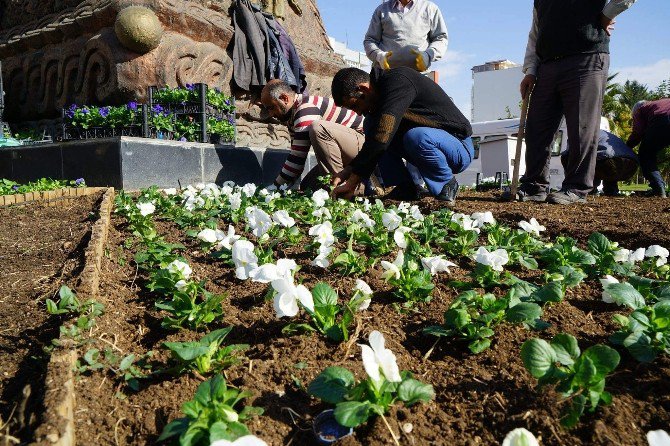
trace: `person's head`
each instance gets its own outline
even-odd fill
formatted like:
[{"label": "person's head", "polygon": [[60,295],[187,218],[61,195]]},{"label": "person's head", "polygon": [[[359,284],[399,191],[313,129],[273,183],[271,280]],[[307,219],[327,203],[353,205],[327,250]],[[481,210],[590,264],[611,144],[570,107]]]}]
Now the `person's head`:
[{"label": "person's head", "polygon": [[332,81],[331,91],[336,105],[348,108],[361,115],[366,114],[371,111],[375,104],[376,98],[369,74],[364,71],[357,68],[344,68],[337,72]]},{"label": "person's head", "polygon": [[641,100],[634,104],[631,111],[631,116],[633,116],[636,114],[640,107],[647,103],[649,101],[643,100]]},{"label": "person's head", "polygon": [[291,109],[293,107],[295,99],[295,93],[289,85],[282,80],[276,79],[269,81],[262,90],[261,97],[261,103],[271,117],[276,118],[283,122],[288,121]]}]

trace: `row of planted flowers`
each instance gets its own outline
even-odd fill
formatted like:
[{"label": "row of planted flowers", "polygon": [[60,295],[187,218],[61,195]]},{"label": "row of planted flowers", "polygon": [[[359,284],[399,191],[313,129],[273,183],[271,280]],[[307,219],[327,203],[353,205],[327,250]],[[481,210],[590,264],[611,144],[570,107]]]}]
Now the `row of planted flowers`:
[{"label": "row of planted flowers", "polygon": [[[310,264],[356,277],[375,267],[382,278],[392,286],[401,312],[431,300],[435,276],[450,273],[450,268],[469,270],[468,280],[450,280],[449,285],[462,291],[445,313],[443,323],[423,329],[426,335],[463,339],[474,355],[490,347],[500,323],[520,324],[537,332],[549,326],[542,318],[543,307],[563,300],[567,289],[578,286],[586,277],[601,278],[604,301],[633,308],[631,316],[617,316],[621,329],[610,338],[613,345],[621,345],[640,361],[652,361],[657,355],[670,353],[670,272],[667,249],[656,245],[630,252],[596,232],[589,239],[586,249],[579,248],[575,240],[564,236],[548,242],[540,234],[546,229],[534,219],[520,222],[518,230],[497,223],[490,211],[466,215],[443,210],[424,215],[418,207],[404,203],[390,207],[381,202],[332,200],[323,189],[307,196],[258,188],[251,183],[244,186],[204,184],[182,190],[146,190],[135,200],[122,192],[117,199],[117,211],[125,217],[146,249],[136,256],[137,264],[149,272],[147,288],[164,298],[155,305],[168,314],[163,321],[164,327],[199,329],[222,317],[222,297],[206,292],[204,281],[193,280],[191,267],[178,253],[185,247],[166,243],[158,233],[152,220],[157,216],[173,221],[198,241],[211,258],[234,268],[237,279],[266,284],[278,318],[301,318],[286,325],[284,333],[317,332],[336,342],[348,341],[358,312],[367,310],[375,291],[360,278],[344,304],[330,286],[322,282],[310,289],[301,283],[297,261],[287,258],[274,258],[279,247],[303,245],[314,256]],[[400,372],[393,352],[386,347],[383,335],[374,329],[360,351],[368,378],[357,382],[352,372],[340,367],[328,367],[307,387],[310,394],[335,406],[334,417],[340,425],[354,428],[374,416],[385,417],[391,405],[401,401],[408,406],[434,397],[432,385],[415,380],[409,372]],[[605,390],[606,378],[619,365],[619,352],[608,345],[594,345],[581,352],[576,337],[562,332],[549,341],[539,338],[529,339],[520,348],[521,359],[540,387],[552,385],[568,403],[560,423],[567,427],[575,426],[585,411],[594,412],[600,404],[609,404],[613,397]],[[240,411],[235,406],[249,394],[228,388],[219,375],[202,385],[195,400],[184,405],[185,417],[168,425],[160,439],[179,437],[181,444],[208,444],[220,440],[252,441],[242,421],[262,411],[248,406]],[[195,368],[200,374],[217,373],[235,361],[235,353],[244,346],[221,346],[230,329],[211,332],[198,343],[168,344],[183,372]],[[542,267],[541,283],[530,282],[513,275],[509,269],[536,270]],[[505,444],[533,444],[532,434],[520,429],[511,433]],[[664,434],[650,434],[650,443]],[[226,230],[218,229],[221,222],[228,225]],[[246,236],[236,230],[244,226]]]},{"label": "row of planted flowers", "polygon": [[132,101],[122,106],[97,106],[73,104],[63,110],[63,139],[83,139],[113,136],[137,136],[184,141],[198,141],[203,142],[203,138],[213,142],[235,142],[235,103],[233,98],[226,95],[218,88],[209,89],[203,84],[187,84],[185,88],[162,88],[150,87],[149,102],[145,105]]}]

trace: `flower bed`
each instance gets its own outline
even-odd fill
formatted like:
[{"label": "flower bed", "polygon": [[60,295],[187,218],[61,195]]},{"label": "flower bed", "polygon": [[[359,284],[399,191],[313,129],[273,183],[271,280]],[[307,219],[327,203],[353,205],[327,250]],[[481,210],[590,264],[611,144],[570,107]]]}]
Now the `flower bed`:
[{"label": "flower bed", "polygon": [[68,188],[86,187],[85,180],[81,178],[74,180],[55,180],[47,178],[43,178],[36,181],[25,184],[20,184],[7,179],[0,179],[0,196],[15,194],[23,194],[31,192],[48,191],[59,189]]},{"label": "flower bed", "polygon": [[[100,291],[113,302],[97,320],[91,332],[76,339],[80,346],[77,435],[82,443],[153,444],[162,432],[165,439],[193,433],[193,445],[252,433],[272,444],[312,444],[311,421],[321,410],[334,407],[336,420],[356,428],[346,444],[413,444],[498,444],[514,428],[525,427],[545,444],[645,444],[646,432],[666,427],[668,416],[664,379],[670,375],[670,363],[659,343],[642,355],[620,340],[635,335],[637,347],[649,333],[623,319],[633,310],[654,321],[662,311],[668,276],[667,251],[651,245],[668,238],[639,238],[628,246],[643,251],[626,251],[603,235],[586,233],[582,226],[560,226],[566,208],[543,206],[541,224],[530,217],[539,209],[524,203],[503,205],[511,215],[502,225],[490,213],[429,212],[409,205],[333,202],[324,191],[309,197],[282,196],[248,185],[238,189],[205,185],[180,192],[147,190],[136,199],[120,194]],[[252,394],[240,401],[210,398],[179,407],[205,391],[232,385]],[[586,222],[604,213],[614,202],[599,199],[592,208],[575,208]],[[641,204],[650,217],[663,208],[662,199]],[[482,201],[459,200],[459,210],[482,206]],[[622,224],[621,220],[597,226],[608,234]],[[575,232],[577,240],[557,236],[560,227]],[[660,212],[649,226],[668,224]],[[218,418],[200,418],[213,407],[217,407]],[[535,390],[537,377],[549,387]]]}]

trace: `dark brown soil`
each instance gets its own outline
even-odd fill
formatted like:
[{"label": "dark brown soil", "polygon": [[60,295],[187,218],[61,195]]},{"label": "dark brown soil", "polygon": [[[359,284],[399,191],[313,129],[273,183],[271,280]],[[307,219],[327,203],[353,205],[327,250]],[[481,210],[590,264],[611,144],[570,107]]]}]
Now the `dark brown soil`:
[{"label": "dark brown soil", "polygon": [[72,287],[83,266],[83,251],[88,242],[92,223],[89,217],[100,197],[90,196],[59,202],[55,208],[38,203],[0,208],[0,343],[0,426],[9,420],[9,425],[3,427],[0,437],[8,434],[23,441],[28,441],[42,411],[43,383],[49,355],[42,349],[50,346],[53,339],[58,337],[60,321],[46,312],[45,299],[54,297],[61,285],[66,284]]},{"label": "dark brown soil", "polygon": [[[372,329],[383,331],[389,347],[396,353],[401,370],[411,370],[417,378],[434,386],[437,398],[431,403],[393,410],[388,418],[394,431],[401,434],[401,445],[499,445],[506,433],[517,427],[525,427],[541,438],[542,445],[646,445],[645,432],[655,429],[667,429],[670,422],[670,358],[661,358],[649,365],[642,365],[621,350],[622,363],[606,385],[615,398],[613,404],[585,417],[577,429],[565,432],[558,423],[560,407],[556,393],[534,391],[535,380],[526,372],[518,354],[525,339],[539,335],[517,326],[501,325],[490,350],[473,356],[460,342],[441,340],[428,358],[424,358],[436,339],[421,334],[422,327],[439,323],[457,292],[447,285],[447,275],[439,278],[432,302],[419,306],[416,311],[402,314],[393,309],[389,288],[371,272],[364,278],[376,291],[371,308],[360,316],[357,338],[346,344],[334,344],[317,335],[285,336],[280,331],[288,321],[275,319],[271,302],[264,301],[266,286],[235,280],[232,269],[209,259],[175,227],[161,222],[157,228],[169,241],[187,244],[186,255],[198,279],[208,279],[210,291],[227,294],[223,320],[210,325],[209,330],[231,325],[235,327],[226,342],[251,344],[244,361],[225,372],[230,383],[255,393],[250,402],[265,409],[265,414],[249,423],[250,430],[272,445],[312,445],[311,419],[327,407],[308,396],[304,389],[323,368],[336,364],[349,368],[361,379],[365,376],[356,342],[364,342]],[[97,373],[81,376],[77,383],[76,427],[79,444],[152,445],[167,422],[181,415],[180,404],[191,399],[201,379],[191,375],[150,380],[137,393],[126,390],[119,380],[108,374]],[[656,243],[669,246],[670,201],[647,199],[594,199],[584,206],[565,207],[520,203],[499,203],[486,194],[469,193],[459,198],[456,210],[464,212],[491,210],[497,218],[510,224],[535,216],[553,236],[563,232],[584,241],[596,229],[630,248]],[[104,262],[100,293],[107,298],[107,311],[92,334],[98,340],[90,346],[115,348],[119,354],[156,352],[156,369],[167,360],[161,342],[194,340],[202,335],[191,331],[169,332],[160,327],[161,313],[154,308],[155,297],[142,290],[143,273],[136,271],[132,258],[136,248],[124,249],[121,245],[130,238],[122,219],[114,218]],[[563,331],[575,335],[583,349],[596,343],[605,343],[615,328],[611,317],[619,309],[601,302],[599,283],[588,282],[569,292],[565,301],[546,308],[544,318],[553,326],[539,336],[546,338]],[[355,280],[309,267],[307,256],[291,253],[303,267],[300,274],[308,286],[324,280],[340,291],[340,296],[349,296]],[[380,418],[356,430],[354,437],[341,442],[347,445],[392,445],[390,434]],[[433,209],[439,204],[427,199],[421,205]],[[455,268],[453,276],[462,276],[465,271]]]}]

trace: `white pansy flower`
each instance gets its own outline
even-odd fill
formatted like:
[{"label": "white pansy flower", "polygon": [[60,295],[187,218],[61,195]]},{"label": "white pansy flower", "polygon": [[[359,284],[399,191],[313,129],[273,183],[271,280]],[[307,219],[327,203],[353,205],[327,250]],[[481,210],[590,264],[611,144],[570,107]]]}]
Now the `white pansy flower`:
[{"label": "white pansy flower", "polygon": [[666,431],[662,430],[657,430],[653,431],[649,431],[646,436],[649,446],[670,446],[670,435]]},{"label": "white pansy flower", "polygon": [[602,298],[603,301],[607,303],[614,303],[614,301],[611,295],[605,290],[606,286],[610,284],[619,283],[617,279],[610,275],[607,275],[603,278],[599,279],[600,282],[603,287]]},{"label": "white pansy flower", "polygon": [[318,224],[310,228],[308,234],[314,237],[316,242],[322,245],[329,246],[334,243],[335,240],[333,232],[332,223],[329,221],[325,221],[324,223]]},{"label": "white pansy flower", "polygon": [[307,309],[312,312],[314,311],[314,305],[311,292],[304,285],[295,285],[292,279],[279,279],[272,282],[272,286],[276,293],[274,300],[274,308],[278,318],[286,316],[291,317],[295,316],[299,312],[298,301]]},{"label": "white pansy flower", "polygon": [[398,247],[402,249],[406,249],[408,244],[406,234],[411,232],[411,228],[404,226],[399,226],[394,232],[394,240],[398,246]]},{"label": "white pansy flower", "polygon": [[269,283],[275,280],[282,279],[292,279],[294,271],[297,269],[297,265],[295,261],[291,259],[279,259],[276,264],[269,263],[257,267],[249,272],[249,277],[252,281],[262,283]]},{"label": "white pansy flower", "polygon": [[392,278],[399,279],[401,276],[401,269],[404,264],[404,252],[400,249],[394,261],[395,262],[381,261],[381,265],[384,270],[381,276],[384,280],[388,281]]},{"label": "white pansy flower", "polygon": [[167,265],[166,269],[172,274],[178,275],[184,279],[189,279],[192,273],[191,267],[186,263],[182,261],[178,260],[173,261]]},{"label": "white pansy flower", "polygon": [[540,237],[540,232],[545,231],[546,227],[539,224],[537,220],[533,216],[529,222],[523,220],[519,222],[519,227],[526,232]]},{"label": "white pansy flower", "polygon": [[451,220],[459,224],[464,230],[469,231],[473,231],[480,234],[480,229],[477,221],[472,219],[469,215],[467,215],[460,213],[456,213],[452,215]]},{"label": "white pansy flower", "polygon": [[263,210],[255,206],[249,206],[245,211],[245,216],[249,225],[252,230],[252,232],[256,237],[260,237],[269,231],[273,224],[271,217]]},{"label": "white pansy flower", "polygon": [[247,280],[250,272],[257,267],[258,259],[254,252],[254,245],[250,242],[246,240],[237,240],[232,247],[232,259],[236,268],[236,277],[241,280]]},{"label": "white pansy flower", "polygon": [[201,195],[208,198],[214,198],[218,197],[221,193],[221,191],[218,186],[214,183],[208,183],[203,186],[203,187],[201,191]]},{"label": "white pansy flower", "polygon": [[630,259],[631,251],[627,249],[623,248],[614,252],[614,258],[615,262],[622,263],[628,262]]},{"label": "white pansy flower", "polygon": [[223,439],[212,442],[209,446],[269,446],[266,442],[259,438],[253,435],[246,435],[241,437],[240,437],[233,441],[225,440]]},{"label": "white pansy flower", "polygon": [[416,221],[420,222],[424,220],[424,217],[419,208],[417,205],[412,205],[414,206],[411,206],[407,214],[408,217]]},{"label": "white pansy flower", "polygon": [[670,253],[667,249],[658,245],[649,246],[645,252],[645,257],[652,258],[657,256],[656,266],[661,266],[666,264],[668,257]]},{"label": "white pansy flower", "polygon": [[364,281],[360,279],[356,279],[356,284],[354,288],[354,295],[351,301],[356,301],[357,305],[356,306],[355,311],[359,311],[366,310],[370,305],[373,292],[369,285]]},{"label": "white pansy flower", "polygon": [[266,204],[280,197],[280,194],[276,192],[272,192],[265,196],[265,202]]},{"label": "white pansy flower", "polygon": [[231,250],[233,245],[240,239],[240,236],[235,234],[235,228],[231,225],[229,225],[227,233],[222,231],[222,236],[219,240],[217,245],[217,249],[224,249]]},{"label": "white pansy flower", "polygon": [[356,209],[352,215],[351,220],[356,223],[360,223],[360,224],[369,229],[374,228],[375,224],[374,220],[370,216],[360,209]]},{"label": "white pansy flower", "polygon": [[533,434],[524,428],[517,428],[508,433],[502,443],[502,446],[539,446],[538,440],[536,438]]},{"label": "white pansy flower", "polygon": [[328,258],[328,254],[320,254],[311,261],[311,265],[319,267],[324,269],[329,267],[330,263],[329,259]]},{"label": "white pansy flower", "polygon": [[168,196],[172,196],[177,194],[177,189],[175,188],[165,188],[167,189],[163,189],[164,194]]},{"label": "white pansy flower", "polygon": [[629,261],[633,263],[639,262],[644,260],[646,251],[645,248],[638,248],[638,249],[632,252],[629,257]]},{"label": "white pansy flower", "polygon": [[471,215],[471,219],[475,221],[478,227],[481,227],[487,224],[493,225],[497,223],[491,211],[487,211],[485,212],[476,212]]},{"label": "white pansy flower", "polygon": [[175,287],[178,291],[182,291],[187,285],[188,284],[187,281],[182,279],[183,280],[180,280],[175,283]]},{"label": "white pansy flower", "polygon": [[332,216],[330,212],[327,208],[323,207],[321,207],[316,209],[312,212],[312,216],[323,219],[328,220],[332,218]]},{"label": "white pansy flower", "polygon": [[234,190],[234,188],[224,183],[224,184],[221,188],[221,194],[224,196],[228,196],[232,194]]},{"label": "white pansy flower", "polygon": [[230,206],[232,210],[239,210],[241,206],[242,202],[241,194],[239,192],[232,194],[229,196],[229,200]]},{"label": "white pansy flower", "polygon": [[311,198],[313,203],[314,203],[315,207],[319,208],[324,206],[326,202],[329,198],[330,197],[328,192],[322,189],[320,189],[313,193],[313,194]]},{"label": "white pansy flower", "polygon": [[289,228],[295,225],[295,220],[289,215],[288,211],[284,210],[280,210],[272,213],[272,220],[276,223],[284,227]]},{"label": "white pansy flower", "polygon": [[478,263],[489,266],[496,271],[503,271],[503,265],[508,264],[509,258],[507,251],[503,249],[498,249],[490,253],[485,247],[480,247],[475,254],[474,259]]},{"label": "white pansy flower", "polygon": [[369,212],[372,207],[372,205],[370,202],[367,198],[364,198],[362,203],[363,209],[367,212]]},{"label": "white pansy flower", "polygon": [[197,238],[203,242],[212,244],[217,242],[225,236],[223,231],[206,228],[201,231],[197,234]]},{"label": "white pansy flower", "polygon": [[137,206],[142,216],[146,216],[150,215],[154,213],[156,208],[154,204],[150,202],[147,202],[143,203],[138,203]]},{"label": "white pansy flower", "polygon": [[435,256],[433,257],[427,257],[421,258],[421,262],[425,269],[429,271],[433,276],[441,272],[445,272],[449,273],[449,267],[456,266],[455,264],[447,260],[442,256]]},{"label": "white pansy flower", "polygon": [[391,210],[382,214],[382,222],[385,228],[390,232],[396,230],[400,226],[402,222],[402,218],[397,214],[395,210]]},{"label": "white pansy flower", "polygon": [[369,341],[370,346],[359,344],[362,349],[362,358],[365,370],[369,377],[375,382],[380,382],[382,375],[388,382],[401,382],[402,380],[396,360],[396,357],[391,350],[385,348],[385,341],[384,336],[377,330],[370,332]]},{"label": "white pansy flower", "polygon": [[241,189],[242,194],[243,194],[247,197],[252,197],[255,193],[257,189],[256,185],[252,183],[246,183]]}]

